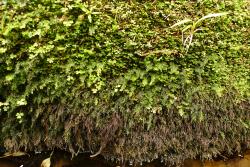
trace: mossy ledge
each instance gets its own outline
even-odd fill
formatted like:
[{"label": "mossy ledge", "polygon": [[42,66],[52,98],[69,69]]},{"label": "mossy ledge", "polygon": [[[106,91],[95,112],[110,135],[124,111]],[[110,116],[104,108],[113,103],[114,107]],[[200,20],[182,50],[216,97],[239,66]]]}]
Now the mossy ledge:
[{"label": "mossy ledge", "polygon": [[[27,1],[12,0],[1,2],[0,7],[0,75],[0,145],[11,151],[22,149],[29,151],[58,148],[66,150],[74,154],[85,151],[91,151],[94,155],[101,154],[108,159],[138,163],[159,158],[169,164],[180,164],[185,159],[191,158],[208,159],[236,154],[250,148],[250,50],[249,45],[250,5],[248,0],[222,1],[211,0],[201,1],[160,1],[143,1],[135,0],[127,1],[115,0],[111,1],[99,0],[88,1],[74,0],[41,0]],[[188,48],[183,43],[181,30],[187,25],[171,28],[176,22],[189,18],[195,21],[211,13],[221,13],[226,11],[228,15],[204,20],[197,28],[203,30],[195,32],[193,39]],[[183,37],[187,38],[190,32],[186,32]]]}]

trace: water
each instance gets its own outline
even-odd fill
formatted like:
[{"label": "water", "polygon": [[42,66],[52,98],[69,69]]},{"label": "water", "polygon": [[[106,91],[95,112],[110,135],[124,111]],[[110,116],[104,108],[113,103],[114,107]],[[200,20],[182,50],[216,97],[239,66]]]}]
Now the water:
[{"label": "water", "polygon": [[[62,152],[56,152],[53,157],[49,159],[50,164],[51,162],[51,167],[123,167],[123,166],[106,161],[103,157],[99,156],[98,157],[90,158],[88,154],[83,154],[74,158],[73,160],[70,159],[70,155],[68,153]],[[244,156],[231,159],[225,161],[221,160],[213,161],[208,161],[202,162],[198,160],[187,160],[185,161],[183,166],[181,167],[250,167],[250,150],[246,152]],[[28,156],[27,155],[20,157],[10,157],[0,158],[0,167],[50,167],[48,166],[41,166],[42,163],[46,158],[48,161],[49,155],[48,153],[42,153],[40,154],[36,154]],[[131,167],[166,167],[168,166],[163,164],[159,161],[155,161],[150,163],[142,164],[142,166],[140,164],[136,166],[136,165],[131,164]],[[126,167],[130,165],[128,163],[128,165]]]}]

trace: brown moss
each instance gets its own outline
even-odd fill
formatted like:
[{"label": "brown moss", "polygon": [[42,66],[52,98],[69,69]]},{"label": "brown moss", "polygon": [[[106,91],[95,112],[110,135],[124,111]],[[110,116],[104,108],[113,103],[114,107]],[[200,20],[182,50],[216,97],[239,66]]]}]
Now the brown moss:
[{"label": "brown moss", "polygon": [[[139,123],[133,117],[133,113],[115,112],[110,115],[101,114],[101,117],[84,112],[76,111],[80,114],[75,114],[67,111],[68,107],[61,105],[44,107],[40,115],[36,120],[26,120],[34,123],[31,127],[27,123],[22,125],[22,127],[11,127],[9,133],[5,133],[4,146],[9,150],[17,150],[21,148],[27,150],[45,150],[59,148],[71,152],[74,156],[81,152],[89,151],[94,156],[101,154],[108,159],[115,159],[121,162],[131,161],[133,163],[138,164],[142,162],[149,162],[155,159],[159,158],[163,161],[172,164],[180,164],[186,159],[191,159],[195,158],[202,159],[215,159],[220,156],[229,157],[240,153],[249,147],[249,130],[243,122],[250,119],[250,106],[248,101],[234,104],[234,100],[229,98],[205,99],[193,98],[197,111],[203,112],[204,116],[204,120],[194,121],[191,114],[185,117],[180,116],[174,106],[172,109],[164,111],[160,114],[154,114],[150,124],[152,124],[150,129],[146,123]],[[151,114],[146,114],[141,117],[149,118]],[[16,135],[10,132],[16,132]]]}]

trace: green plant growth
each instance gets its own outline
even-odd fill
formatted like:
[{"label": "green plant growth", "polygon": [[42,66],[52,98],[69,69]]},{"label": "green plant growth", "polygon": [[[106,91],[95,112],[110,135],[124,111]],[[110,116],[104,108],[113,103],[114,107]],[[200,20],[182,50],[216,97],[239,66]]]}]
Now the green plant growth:
[{"label": "green plant growth", "polygon": [[[170,27],[173,28],[187,23],[191,23],[190,22],[192,23],[186,26],[185,27],[182,31],[182,42],[185,47],[186,47],[187,51],[191,44],[193,39],[194,34],[198,31],[202,31],[203,30],[202,28],[198,28],[198,27],[204,20],[215,17],[223,16],[229,14],[227,13],[212,13],[214,14],[210,14],[205,16],[201,18],[196,21],[194,21],[190,19],[185,19],[181,21],[176,23],[172,26]],[[189,34],[185,39],[184,34],[187,30],[188,31],[189,29]]]},{"label": "green plant growth", "polygon": [[[6,0],[0,3],[0,147],[4,146],[10,152],[20,150],[26,151],[35,150],[40,151],[60,148],[69,151],[74,155],[80,152],[90,151],[92,155],[102,154],[106,158],[122,162],[127,161],[138,163],[159,158],[167,163],[178,164],[187,158],[211,159],[221,155],[228,156],[239,153],[249,147],[250,129],[250,66],[249,29],[250,21],[249,0],[214,0],[192,1],[177,0],[173,1],[160,0],[154,1],[93,0],[89,1],[75,0]],[[183,26],[182,35],[177,26]],[[196,32],[205,27],[206,31]],[[188,20],[184,18],[202,18]]]}]

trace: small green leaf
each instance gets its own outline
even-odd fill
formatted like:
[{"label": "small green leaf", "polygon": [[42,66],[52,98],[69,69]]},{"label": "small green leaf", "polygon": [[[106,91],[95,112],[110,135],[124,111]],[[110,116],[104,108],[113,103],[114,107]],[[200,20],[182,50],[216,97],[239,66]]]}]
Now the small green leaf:
[{"label": "small green leaf", "polygon": [[148,82],[147,78],[143,78],[142,85],[142,86],[146,86],[148,83]]},{"label": "small green leaf", "polygon": [[87,49],[84,49],[83,52],[89,54],[90,55],[94,55],[95,52],[91,50]]},{"label": "small green leaf", "polygon": [[90,26],[89,29],[89,34],[92,35],[95,33],[95,27],[94,26]]},{"label": "small green leaf", "polygon": [[10,81],[14,79],[14,74],[10,74],[5,77],[6,81]]},{"label": "small green leaf", "polygon": [[178,22],[171,26],[170,28],[173,28],[180,25],[190,22],[192,22],[192,20],[190,19],[185,19],[183,20]]},{"label": "small green leaf", "polygon": [[185,27],[182,31],[182,33],[183,33],[188,30],[188,29],[192,27],[192,25],[189,25]]},{"label": "small green leaf", "polygon": [[88,18],[89,23],[92,23],[92,17],[89,13]]},{"label": "small green leaf", "polygon": [[204,20],[210,18],[216,17],[223,16],[228,14],[228,12],[224,12],[222,13],[217,13],[209,14],[203,17],[196,22],[195,25],[197,25]]},{"label": "small green leaf", "polygon": [[8,106],[10,104],[7,102],[3,102],[5,103],[1,102],[0,103],[0,107],[3,106]]},{"label": "small green leaf", "polygon": [[20,106],[28,105],[27,104],[27,103],[26,99],[21,99],[17,101],[17,105]]},{"label": "small green leaf", "polygon": [[180,109],[179,107],[178,112],[181,117],[185,115],[185,113],[183,109],[181,107]]},{"label": "small green leaf", "polygon": [[216,85],[218,86],[215,86],[212,88],[216,93],[219,97],[222,97],[224,89],[222,86]]},{"label": "small green leaf", "polygon": [[67,21],[64,21],[63,24],[67,27],[71,26],[74,22],[71,20]]},{"label": "small green leaf", "polygon": [[246,128],[249,129],[249,124],[248,124],[242,120],[240,120],[241,124]]},{"label": "small green leaf", "polygon": [[7,50],[7,48],[2,48],[1,46],[0,50],[0,54],[2,54],[6,52]]}]

